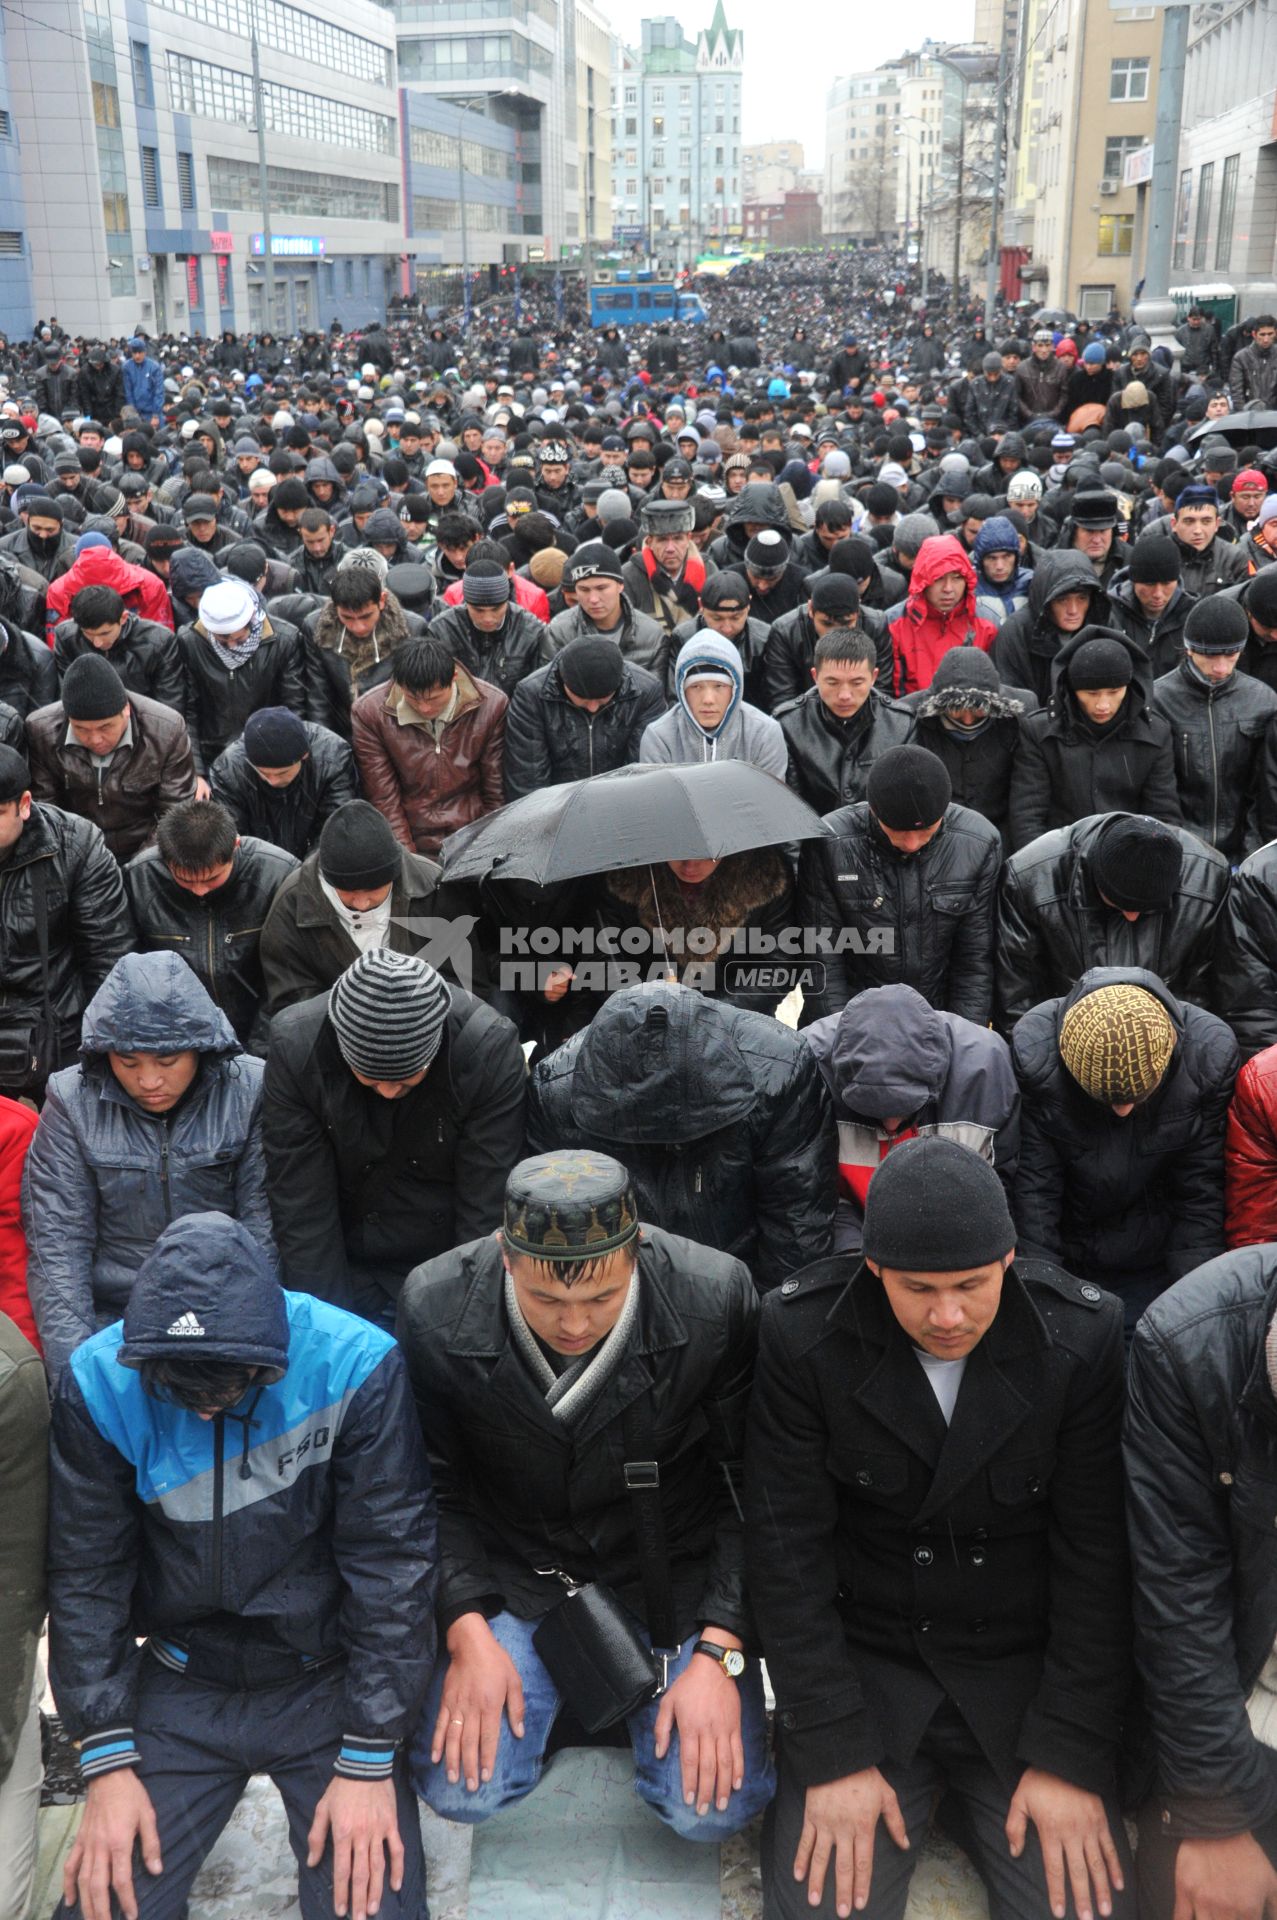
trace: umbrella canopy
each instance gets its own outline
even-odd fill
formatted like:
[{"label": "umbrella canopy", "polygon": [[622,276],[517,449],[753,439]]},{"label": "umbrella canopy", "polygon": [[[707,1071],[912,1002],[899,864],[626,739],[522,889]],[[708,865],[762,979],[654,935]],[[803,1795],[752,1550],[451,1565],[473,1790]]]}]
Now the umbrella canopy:
[{"label": "umbrella canopy", "polygon": [[1266,449],[1277,447],[1277,410],[1252,410],[1234,413],[1215,419],[1202,421],[1187,435],[1185,444],[1190,446],[1208,437],[1221,437],[1231,445],[1256,445]]},{"label": "umbrella canopy", "polygon": [[1032,314],[1032,324],[1037,325],[1064,327],[1077,324],[1077,316],[1070,310],[1059,307],[1042,307]]},{"label": "umbrella canopy", "polygon": [[441,850],[445,873],[449,879],[511,878],[543,885],[584,875],[681,859],[717,859],[738,852],[816,837],[828,832],[819,816],[780,780],[745,761],[728,760],[694,765],[631,765],[584,780],[550,786],[519,799],[448,837]]}]

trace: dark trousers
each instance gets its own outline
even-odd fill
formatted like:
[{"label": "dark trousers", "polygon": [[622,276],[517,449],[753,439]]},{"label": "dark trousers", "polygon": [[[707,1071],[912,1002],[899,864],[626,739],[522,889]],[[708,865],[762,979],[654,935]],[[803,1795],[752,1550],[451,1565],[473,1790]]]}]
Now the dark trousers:
[{"label": "dark trousers", "polygon": [[[911,1845],[907,1852],[898,1848],[880,1821],[875,1840],[872,1882],[867,1906],[858,1915],[858,1920],[902,1920],[918,1852],[942,1798],[945,1802],[945,1827],[963,1844],[988,1892],[991,1920],[1051,1920],[1041,1849],[1032,1823],[1020,1859],[1011,1858],[1004,1828],[1011,1796],[956,1710],[947,1704],[936,1713],[911,1764],[884,1763],[881,1772],[896,1792]],[[805,1795],[787,1768],[781,1746],[778,1789],[763,1830],[764,1920],[833,1920],[836,1913],[834,1863],[831,1859],[820,1906],[809,1906],[806,1885],[793,1879],[793,1864],[802,1832]],[[1113,1920],[1135,1920],[1133,1870],[1120,1813],[1115,1803],[1105,1807],[1126,1880],[1126,1892],[1113,1898]],[[1068,1913],[1075,1914],[1070,1894]]]},{"label": "dark trousers", "polygon": [[[307,1839],[316,1806],[333,1777],[333,1763],[341,1743],[344,1678],[338,1667],[275,1687],[246,1691],[225,1689],[174,1673],[147,1657],[134,1723],[141,1777],[155,1807],[164,1872],[153,1879],[135,1848],[133,1882],[140,1920],[181,1920],[196,1876],[254,1774],[268,1774],[281,1795],[287,1815],[291,1847],[298,1864],[302,1920],[334,1920],[332,1839],[315,1869],[306,1865]],[[399,1894],[392,1893],[387,1872],[378,1920],[428,1920],[416,1801],[400,1769],[395,1781],[399,1830],[405,1853],[404,1884]],[[67,1920],[69,1910],[60,1902],[53,1920]]]}]

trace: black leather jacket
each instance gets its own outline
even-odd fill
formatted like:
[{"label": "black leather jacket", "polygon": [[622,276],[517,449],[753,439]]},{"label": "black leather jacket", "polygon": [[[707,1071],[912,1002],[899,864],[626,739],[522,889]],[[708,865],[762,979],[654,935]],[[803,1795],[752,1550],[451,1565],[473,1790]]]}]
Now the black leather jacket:
[{"label": "black leather jacket", "polygon": [[658,676],[627,661],[619,689],[608,705],[593,714],[572,705],[564,691],[558,659],[517,682],[506,715],[504,778],[508,802],[548,785],[587,777],[638,761],[642,732],[665,711],[665,698]]},{"label": "black leather jacket", "polygon": [[1207,686],[1187,659],[1154,683],[1153,704],[1171,725],[1176,780],[1183,824],[1234,862],[1277,834],[1277,766],[1274,761],[1277,696],[1258,679],[1235,670],[1226,680]]},{"label": "black leather jacket", "polygon": [[1204,1265],[1149,1307],[1136,1332],[1130,1356],[1124,1445],[1129,1530],[1133,1560],[1136,1655],[1157,1746],[1160,1822],[1172,1836],[1216,1838],[1255,1830],[1277,1816],[1277,1754],[1256,1740],[1245,1704],[1277,1640],[1277,1408],[1265,1361],[1265,1344],[1277,1307],[1277,1249],[1267,1244],[1226,1253]]},{"label": "black leather jacket", "polygon": [[802,928],[828,931],[835,945],[841,932],[843,952],[819,952],[814,956],[824,969],[824,987],[804,996],[803,1025],[841,1009],[852,995],[870,987],[902,982],[914,986],[932,1005],[985,1025],[989,1021],[993,992],[993,930],[996,888],[1002,859],[1001,837],[991,824],[969,809],[950,803],[936,836],[915,855],[898,855],[874,821],[866,801],[825,816],[832,837],[805,842],[800,861],[796,921]]},{"label": "black leather jacket", "polygon": [[1090,876],[1089,857],[1099,832],[1117,815],[1093,815],[1040,836],[1008,860],[1002,882],[996,942],[999,1024],[1005,1033],[1031,1006],[1068,991],[1088,968],[1102,966],[1138,967],[1156,975],[1177,998],[1204,1005],[1211,1002],[1210,968],[1229,886],[1229,861],[1184,829],[1173,827],[1184,848],[1179,886],[1168,910],[1143,913],[1132,923],[1104,904]]}]

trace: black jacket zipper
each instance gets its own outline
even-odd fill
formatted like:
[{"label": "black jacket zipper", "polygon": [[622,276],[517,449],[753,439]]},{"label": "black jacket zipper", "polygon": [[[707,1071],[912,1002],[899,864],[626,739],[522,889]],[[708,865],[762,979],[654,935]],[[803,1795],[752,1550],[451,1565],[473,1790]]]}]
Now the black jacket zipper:
[{"label": "black jacket zipper", "polygon": [[222,1540],[224,1509],[224,1491],[223,1480],[225,1427],[224,1414],[220,1412],[214,1418],[213,1539],[212,1546],[212,1582],[214,1607],[220,1610],[222,1603]]}]

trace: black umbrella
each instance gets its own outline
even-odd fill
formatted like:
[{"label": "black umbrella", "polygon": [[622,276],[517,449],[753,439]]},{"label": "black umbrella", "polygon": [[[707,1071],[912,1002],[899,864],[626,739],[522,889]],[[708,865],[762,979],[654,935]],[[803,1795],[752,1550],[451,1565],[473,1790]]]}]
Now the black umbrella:
[{"label": "black umbrella", "polygon": [[585,780],[554,785],[524,797],[458,831],[443,842],[442,859],[448,879],[512,878],[543,885],[584,875],[675,860],[718,859],[734,853],[820,836],[827,831],[818,815],[781,781],[746,761],[728,760],[694,765],[634,764]]},{"label": "black umbrella", "polygon": [[1204,420],[1188,433],[1185,444],[1191,446],[1208,437],[1220,437],[1231,445],[1255,445],[1267,449],[1277,447],[1277,410],[1252,410],[1233,413],[1214,419]]}]

